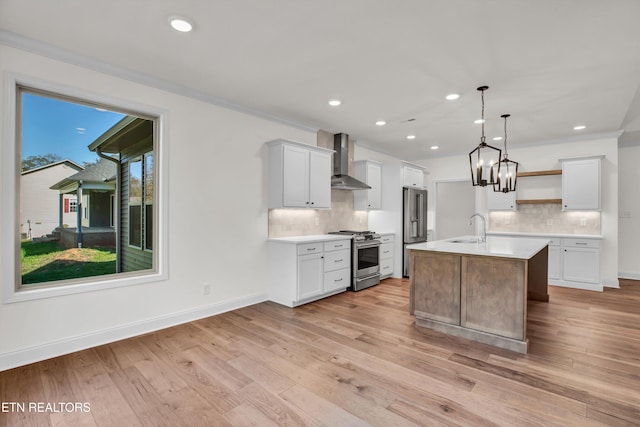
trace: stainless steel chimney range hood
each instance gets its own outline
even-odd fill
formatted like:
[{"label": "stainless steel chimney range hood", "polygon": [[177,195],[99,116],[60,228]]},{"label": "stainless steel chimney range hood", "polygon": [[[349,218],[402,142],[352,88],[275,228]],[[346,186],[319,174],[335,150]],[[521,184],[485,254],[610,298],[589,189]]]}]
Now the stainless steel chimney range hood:
[{"label": "stainless steel chimney range hood", "polygon": [[348,135],[343,133],[334,134],[334,174],[331,179],[331,186],[333,189],[350,190],[356,190],[371,189],[370,186],[348,175],[349,157],[349,146]]}]

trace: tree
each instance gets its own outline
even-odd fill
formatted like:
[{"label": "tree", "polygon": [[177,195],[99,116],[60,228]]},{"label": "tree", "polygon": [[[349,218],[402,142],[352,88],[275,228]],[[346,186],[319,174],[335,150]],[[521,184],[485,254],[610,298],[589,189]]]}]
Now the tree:
[{"label": "tree", "polygon": [[26,171],[53,163],[63,160],[60,156],[56,154],[49,153],[44,155],[33,155],[26,158],[22,160],[22,172]]}]

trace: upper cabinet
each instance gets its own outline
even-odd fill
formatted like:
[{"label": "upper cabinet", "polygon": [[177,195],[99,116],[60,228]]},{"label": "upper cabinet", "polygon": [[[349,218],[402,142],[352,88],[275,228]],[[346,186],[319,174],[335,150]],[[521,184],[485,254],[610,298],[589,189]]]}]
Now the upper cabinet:
[{"label": "upper cabinet", "polygon": [[424,177],[425,173],[424,168],[420,167],[420,166],[404,162],[403,161],[402,172],[402,181],[404,187],[409,187],[423,189],[424,187]]},{"label": "upper cabinet", "polygon": [[587,157],[564,159],[560,159],[562,166],[562,211],[577,210],[601,210],[601,161],[604,156],[592,156]]},{"label": "upper cabinet", "polygon": [[269,208],[311,208],[315,209],[331,207],[331,157],[334,151],[286,140],[276,140],[267,143],[269,152]]},{"label": "upper cabinet", "polygon": [[372,210],[381,209],[381,190],[382,168],[382,164],[377,162],[366,160],[354,161],[354,172],[355,178],[371,186],[371,189],[363,190],[357,190],[353,191],[354,197],[354,206],[355,210]]},{"label": "upper cabinet", "polygon": [[516,210],[516,192],[512,191],[507,193],[497,192],[493,191],[491,186],[486,186],[487,198],[487,209],[491,211],[493,210],[514,211]]}]

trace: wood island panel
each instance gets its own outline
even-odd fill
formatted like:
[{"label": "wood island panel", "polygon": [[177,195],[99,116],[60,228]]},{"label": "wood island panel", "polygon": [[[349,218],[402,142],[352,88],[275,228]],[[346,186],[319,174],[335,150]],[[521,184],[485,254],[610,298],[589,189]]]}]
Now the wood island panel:
[{"label": "wood island panel", "polygon": [[516,259],[470,256],[463,256],[461,274],[461,326],[472,329],[519,340],[525,340],[526,314],[526,266],[525,261]]},{"label": "wood island panel", "polygon": [[460,255],[446,254],[421,251],[410,251],[410,277],[415,278],[411,283],[410,291],[411,295],[411,304],[410,308],[411,314],[421,318],[426,318],[442,322],[460,325]]}]

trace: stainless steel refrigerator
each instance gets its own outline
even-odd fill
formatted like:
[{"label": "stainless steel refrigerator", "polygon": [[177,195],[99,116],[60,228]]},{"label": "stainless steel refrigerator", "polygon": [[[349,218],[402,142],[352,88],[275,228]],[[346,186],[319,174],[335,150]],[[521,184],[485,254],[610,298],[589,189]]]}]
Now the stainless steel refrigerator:
[{"label": "stainless steel refrigerator", "polygon": [[409,254],[406,246],[409,244],[424,242],[427,240],[427,190],[403,187],[403,277],[409,277]]}]

